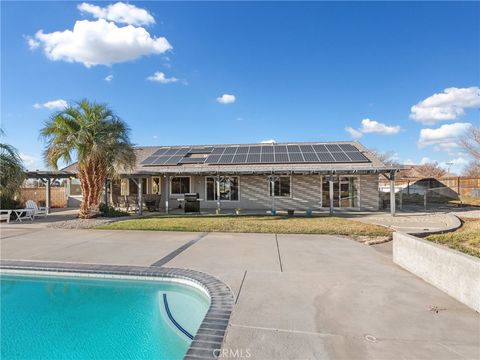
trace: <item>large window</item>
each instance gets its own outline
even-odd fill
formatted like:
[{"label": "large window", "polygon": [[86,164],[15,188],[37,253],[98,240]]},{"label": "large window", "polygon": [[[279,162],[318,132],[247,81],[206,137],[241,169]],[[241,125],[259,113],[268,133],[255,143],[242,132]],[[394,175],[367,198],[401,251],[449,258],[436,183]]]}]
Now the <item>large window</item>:
[{"label": "large window", "polygon": [[[239,199],[239,195],[238,188],[239,190],[238,181],[238,177],[234,176],[228,177],[220,177],[219,184],[219,188],[220,200],[225,200],[236,201]],[[217,178],[211,177],[206,177],[206,190],[207,200],[210,201],[218,200],[217,182]]]},{"label": "large window", "polygon": [[[343,208],[354,208],[359,207],[358,186],[358,177],[340,177],[334,179],[333,184],[333,206]],[[322,184],[322,207],[330,207],[330,199],[329,184],[328,177],[324,177]]]},{"label": "large window", "polygon": [[[272,181],[269,181],[269,192],[270,196],[272,196],[289,197],[291,192],[291,177],[289,176],[280,176],[282,177],[277,177],[275,181],[272,183]],[[273,183],[273,187],[272,189],[272,185]]]},{"label": "large window", "polygon": [[190,191],[190,177],[173,177],[171,180],[171,194],[182,194],[189,193]]}]

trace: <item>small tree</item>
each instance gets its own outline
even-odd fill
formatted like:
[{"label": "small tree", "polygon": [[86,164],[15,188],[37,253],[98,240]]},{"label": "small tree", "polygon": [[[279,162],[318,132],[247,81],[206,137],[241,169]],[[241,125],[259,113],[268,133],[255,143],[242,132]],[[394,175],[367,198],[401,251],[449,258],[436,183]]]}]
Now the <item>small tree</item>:
[{"label": "small tree", "polygon": [[[25,179],[25,170],[22,161],[16,148],[6,143],[0,143],[0,198],[2,203],[2,207],[9,207],[15,195]],[[4,135],[3,130],[0,130],[0,135]]]},{"label": "small tree", "polygon": [[480,177],[480,161],[476,160],[471,160],[468,165],[466,165],[463,171],[463,175],[469,177]]},{"label": "small tree", "polygon": [[94,217],[98,214],[103,186],[107,178],[115,176],[118,172],[132,167],[135,163],[135,154],[129,138],[129,127],[104,104],[99,104],[83,100],[73,105],[66,107],[64,110],[54,113],[41,131],[41,135],[47,143],[44,153],[45,160],[52,168],[57,169],[59,160],[70,164],[75,157],[78,163],[78,174],[83,194],[79,217],[84,218]]},{"label": "small tree", "polygon": [[447,171],[441,167],[439,165],[436,161],[432,163],[426,163],[415,167],[416,172],[418,173],[425,178],[440,178],[446,175]]},{"label": "small tree", "polygon": [[472,126],[469,130],[465,136],[460,139],[460,144],[472,157],[478,161],[480,161],[480,128]]}]

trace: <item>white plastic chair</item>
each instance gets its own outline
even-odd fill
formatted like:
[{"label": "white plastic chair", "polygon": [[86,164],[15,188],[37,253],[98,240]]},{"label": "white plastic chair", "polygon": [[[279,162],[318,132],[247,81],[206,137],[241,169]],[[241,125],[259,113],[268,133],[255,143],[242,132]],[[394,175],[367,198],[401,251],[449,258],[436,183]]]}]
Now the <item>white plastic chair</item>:
[{"label": "white plastic chair", "polygon": [[28,200],[26,203],[26,209],[31,209],[33,213],[32,215],[34,220],[35,218],[35,216],[44,215],[46,218],[47,214],[47,210],[46,207],[38,207],[35,201],[31,200]]}]

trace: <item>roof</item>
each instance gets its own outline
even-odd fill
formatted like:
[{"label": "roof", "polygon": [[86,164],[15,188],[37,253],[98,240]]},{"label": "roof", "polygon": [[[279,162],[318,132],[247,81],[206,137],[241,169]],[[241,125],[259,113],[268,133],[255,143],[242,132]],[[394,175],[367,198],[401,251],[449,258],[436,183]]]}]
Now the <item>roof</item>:
[{"label": "roof", "polygon": [[[259,173],[347,173],[364,173],[397,171],[395,167],[387,166],[382,162],[370,151],[357,141],[341,141],[339,142],[296,142],[269,144],[227,144],[205,145],[151,146],[139,147],[135,148],[137,160],[133,170],[122,175],[185,174],[234,173],[238,174]],[[61,170],[65,171],[76,172],[77,167],[76,163]],[[243,162],[235,161],[235,159],[243,160]],[[250,154],[252,161],[248,161]]]}]

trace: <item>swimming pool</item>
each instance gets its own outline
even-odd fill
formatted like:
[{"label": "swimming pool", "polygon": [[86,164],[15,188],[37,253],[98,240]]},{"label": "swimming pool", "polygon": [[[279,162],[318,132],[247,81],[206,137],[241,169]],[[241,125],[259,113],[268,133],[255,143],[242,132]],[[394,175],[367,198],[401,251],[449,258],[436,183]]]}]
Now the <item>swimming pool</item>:
[{"label": "swimming pool", "polygon": [[183,359],[209,308],[210,299],[204,292],[194,287],[169,281],[157,281],[57,276],[1,274],[1,359]]}]

